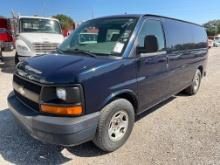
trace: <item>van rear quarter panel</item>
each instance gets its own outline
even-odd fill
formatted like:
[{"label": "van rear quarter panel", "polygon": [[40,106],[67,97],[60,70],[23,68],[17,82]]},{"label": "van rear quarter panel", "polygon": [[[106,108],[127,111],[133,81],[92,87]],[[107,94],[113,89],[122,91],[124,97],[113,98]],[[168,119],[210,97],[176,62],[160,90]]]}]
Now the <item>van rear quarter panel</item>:
[{"label": "van rear quarter panel", "polygon": [[168,69],[170,74],[174,74],[172,79],[170,81],[170,87],[172,87],[174,91],[178,92],[182,88],[184,88],[191,84],[194,75],[197,68],[202,67],[204,72],[206,68],[207,56],[208,52],[207,41],[208,41],[206,32],[205,32],[204,28],[198,25],[181,21],[169,19],[163,19],[163,24],[166,37],[167,51],[169,67]]}]

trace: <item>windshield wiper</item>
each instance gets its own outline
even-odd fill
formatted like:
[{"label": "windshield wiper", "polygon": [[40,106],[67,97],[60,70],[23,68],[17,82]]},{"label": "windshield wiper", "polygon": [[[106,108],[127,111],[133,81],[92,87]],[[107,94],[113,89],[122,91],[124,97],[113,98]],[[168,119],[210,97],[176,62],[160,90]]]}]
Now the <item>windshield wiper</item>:
[{"label": "windshield wiper", "polygon": [[61,54],[70,53],[82,53],[87,55],[91,57],[97,57],[97,55],[89,51],[79,49],[67,50],[63,50],[59,48],[56,48],[56,51]]},{"label": "windshield wiper", "polygon": [[56,51],[61,54],[64,54],[63,50],[59,49],[61,48],[56,48]]},{"label": "windshield wiper", "polygon": [[89,51],[79,49],[75,48],[77,49],[70,50],[77,53],[82,53],[87,55],[91,57],[97,57],[96,54],[93,53]]}]

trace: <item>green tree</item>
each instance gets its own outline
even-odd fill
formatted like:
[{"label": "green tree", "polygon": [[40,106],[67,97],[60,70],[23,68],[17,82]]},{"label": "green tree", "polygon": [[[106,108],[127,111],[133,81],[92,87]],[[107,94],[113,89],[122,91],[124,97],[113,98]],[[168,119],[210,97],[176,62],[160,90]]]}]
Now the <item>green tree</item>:
[{"label": "green tree", "polygon": [[52,17],[55,18],[59,20],[63,29],[71,29],[75,27],[75,23],[72,18],[63,14],[58,14]]},{"label": "green tree", "polygon": [[206,27],[207,33],[209,36],[213,36],[219,34],[220,34],[220,20],[214,20],[210,21],[204,24],[205,29]]}]

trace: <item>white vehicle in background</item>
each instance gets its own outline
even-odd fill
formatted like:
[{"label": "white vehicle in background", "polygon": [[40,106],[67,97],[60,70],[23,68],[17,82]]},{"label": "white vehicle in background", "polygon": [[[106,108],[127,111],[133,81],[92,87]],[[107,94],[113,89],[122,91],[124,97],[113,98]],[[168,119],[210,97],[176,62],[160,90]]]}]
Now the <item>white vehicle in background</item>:
[{"label": "white vehicle in background", "polygon": [[212,48],[214,45],[214,41],[212,39],[208,39],[208,48]]},{"label": "white vehicle in background", "polygon": [[220,35],[218,35],[214,37],[214,45],[213,43],[214,47],[219,47],[220,45]]},{"label": "white vehicle in background", "polygon": [[15,45],[16,49],[15,62],[16,63],[25,59],[31,57],[38,55],[47,54],[54,52],[55,52],[58,45],[63,42],[64,38],[62,34],[62,32],[60,24],[58,20],[53,18],[40,17],[30,16],[19,16],[16,20],[16,40]]}]

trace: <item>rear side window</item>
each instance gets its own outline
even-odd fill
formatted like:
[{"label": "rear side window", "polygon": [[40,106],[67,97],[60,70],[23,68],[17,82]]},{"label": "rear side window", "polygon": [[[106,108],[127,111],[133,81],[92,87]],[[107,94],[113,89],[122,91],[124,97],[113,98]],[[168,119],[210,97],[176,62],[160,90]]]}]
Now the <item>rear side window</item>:
[{"label": "rear side window", "polygon": [[165,43],[163,30],[161,24],[161,22],[157,20],[152,20],[148,19],[150,20],[146,20],[143,25],[141,31],[139,35],[138,40],[139,45],[137,46],[144,47],[144,38],[149,35],[154,35],[157,39],[158,41],[159,51],[162,51],[165,47]]},{"label": "rear side window", "polygon": [[166,20],[165,25],[165,30],[167,34],[167,46],[173,50],[177,51],[182,50],[195,49],[202,48],[206,48],[207,46],[207,37],[206,33],[202,27],[192,24],[179,21],[171,20]]},{"label": "rear side window", "polygon": [[167,41],[168,47],[173,49],[174,50],[183,50],[193,48],[193,38],[191,28],[187,23],[183,23],[178,21],[168,20],[167,19],[165,26],[166,24],[165,28],[167,33]]},{"label": "rear side window", "polygon": [[207,40],[208,42],[207,34],[204,28],[202,27],[197,27],[195,26],[191,29],[193,29],[193,33],[194,43],[196,48],[202,48],[207,47]]}]

